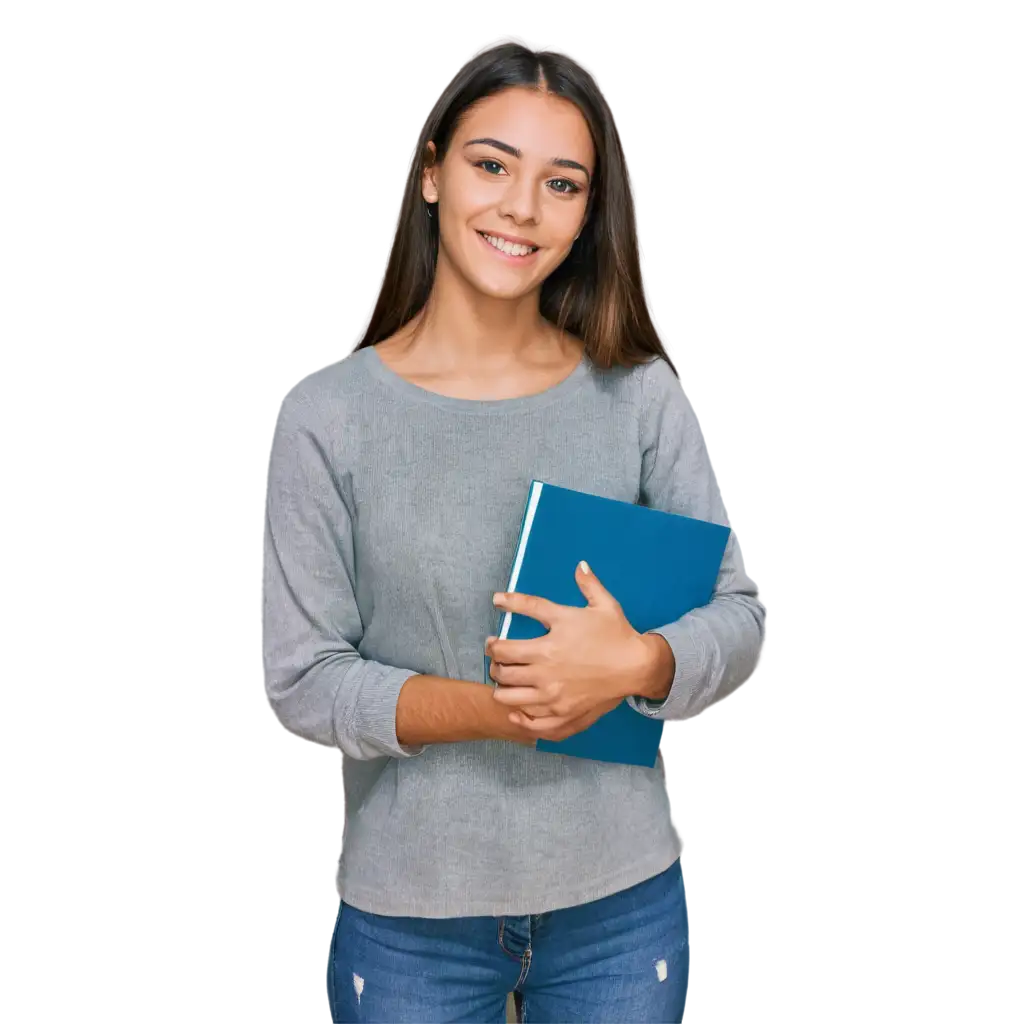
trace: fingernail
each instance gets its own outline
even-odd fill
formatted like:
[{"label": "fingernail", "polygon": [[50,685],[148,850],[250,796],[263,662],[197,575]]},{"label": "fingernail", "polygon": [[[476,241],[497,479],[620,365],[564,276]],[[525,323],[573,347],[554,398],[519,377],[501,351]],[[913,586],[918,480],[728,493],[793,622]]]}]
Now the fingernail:
[{"label": "fingernail", "polygon": [[493,604],[498,605],[502,600],[505,594],[498,592],[500,593],[495,593],[492,600]]},{"label": "fingernail", "polygon": [[579,564],[581,569],[584,574],[590,574],[590,568],[588,564],[585,560],[581,560]]}]

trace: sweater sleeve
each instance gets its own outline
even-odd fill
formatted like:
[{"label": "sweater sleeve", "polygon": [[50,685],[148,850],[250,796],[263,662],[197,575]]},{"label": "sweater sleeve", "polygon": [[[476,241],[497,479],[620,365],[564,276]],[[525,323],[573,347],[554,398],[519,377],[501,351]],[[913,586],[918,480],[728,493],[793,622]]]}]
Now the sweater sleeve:
[{"label": "sweater sleeve", "polygon": [[363,658],[357,649],[364,631],[355,598],[351,492],[351,472],[331,463],[329,448],[317,434],[313,416],[293,389],[281,404],[272,441],[266,500],[263,582],[263,659],[266,695],[279,721],[291,732],[322,745],[337,747],[355,759],[416,756],[425,752],[426,744],[404,746],[398,743],[395,720],[398,695],[405,681],[418,672]]},{"label": "sweater sleeve", "polygon": [[[663,635],[675,657],[674,675],[667,696],[658,702],[641,696],[627,696],[626,701],[634,710],[654,718],[667,720],[691,718],[734,691],[754,672],[764,639],[766,613],[753,580],[746,574],[738,540],[731,531],[711,601],[678,619],[646,632]],[[642,465],[639,504],[729,526],[728,518],[696,415],[678,379],[665,359],[658,357],[643,369],[641,379],[641,439]]]}]

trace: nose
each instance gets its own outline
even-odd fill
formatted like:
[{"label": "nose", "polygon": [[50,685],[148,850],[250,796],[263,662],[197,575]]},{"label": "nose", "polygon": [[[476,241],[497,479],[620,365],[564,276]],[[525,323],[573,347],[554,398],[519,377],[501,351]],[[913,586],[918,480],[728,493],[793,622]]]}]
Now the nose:
[{"label": "nose", "polygon": [[508,185],[499,204],[498,211],[501,216],[509,216],[517,223],[536,222],[539,209],[539,197],[536,191],[529,181],[521,178],[518,182],[513,182]]}]

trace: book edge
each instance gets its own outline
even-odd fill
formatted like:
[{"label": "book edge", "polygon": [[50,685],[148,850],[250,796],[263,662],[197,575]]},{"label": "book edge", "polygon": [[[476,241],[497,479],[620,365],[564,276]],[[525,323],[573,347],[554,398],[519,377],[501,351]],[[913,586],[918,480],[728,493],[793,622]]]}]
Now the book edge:
[{"label": "book edge", "polygon": [[[521,526],[518,544],[506,591],[511,593],[515,591],[519,575],[524,560],[530,534],[545,484],[539,481],[532,479]],[[501,639],[507,638],[507,634],[510,627],[512,612],[504,612],[502,619],[501,626],[498,634]]]}]

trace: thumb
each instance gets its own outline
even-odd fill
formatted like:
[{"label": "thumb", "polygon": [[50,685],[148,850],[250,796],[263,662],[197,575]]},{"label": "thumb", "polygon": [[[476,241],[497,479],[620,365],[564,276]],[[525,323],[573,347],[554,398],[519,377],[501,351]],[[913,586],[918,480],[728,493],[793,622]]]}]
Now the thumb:
[{"label": "thumb", "polygon": [[586,561],[580,561],[576,568],[576,580],[580,590],[590,606],[596,605],[602,602],[608,593],[604,587],[594,574]]}]

